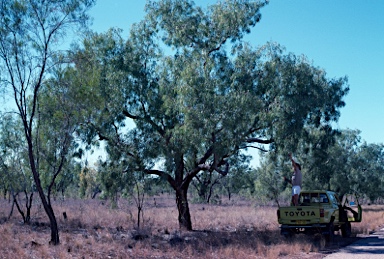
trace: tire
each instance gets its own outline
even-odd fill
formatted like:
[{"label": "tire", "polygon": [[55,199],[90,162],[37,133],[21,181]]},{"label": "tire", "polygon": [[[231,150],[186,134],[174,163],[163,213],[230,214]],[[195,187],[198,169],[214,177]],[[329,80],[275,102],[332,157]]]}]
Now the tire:
[{"label": "tire", "polygon": [[341,228],[342,237],[345,238],[347,238],[351,236],[351,223],[348,221],[342,225]]},{"label": "tire", "polygon": [[333,242],[334,240],[334,226],[333,222],[332,222],[328,224],[327,229],[327,233],[325,234],[325,238],[327,242]]},{"label": "tire", "polygon": [[286,229],[288,230],[281,231],[281,235],[286,239],[290,239],[294,236],[294,232],[290,229]]}]

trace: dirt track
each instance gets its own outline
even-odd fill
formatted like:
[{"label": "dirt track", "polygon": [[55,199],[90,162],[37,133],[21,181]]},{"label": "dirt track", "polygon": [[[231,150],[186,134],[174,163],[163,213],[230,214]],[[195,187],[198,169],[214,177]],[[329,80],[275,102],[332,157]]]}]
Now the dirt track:
[{"label": "dirt track", "polygon": [[357,241],[341,249],[337,252],[331,254],[323,258],[330,259],[363,259],[367,258],[371,259],[380,258],[384,258],[384,229],[380,229],[380,230],[370,235],[361,238]]}]

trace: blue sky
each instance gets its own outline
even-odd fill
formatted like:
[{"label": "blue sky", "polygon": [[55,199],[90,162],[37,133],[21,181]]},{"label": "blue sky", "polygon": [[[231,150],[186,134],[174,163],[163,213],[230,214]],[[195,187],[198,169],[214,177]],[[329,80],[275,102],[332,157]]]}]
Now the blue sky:
[{"label": "blue sky", "polygon": [[[348,76],[350,92],[345,99],[346,105],[341,111],[341,118],[336,126],[340,129],[358,129],[362,131],[361,135],[363,139],[369,143],[384,143],[384,86],[384,73],[382,64],[384,60],[384,1],[380,0],[365,1],[361,0],[271,0],[269,4],[261,9],[262,19],[246,38],[254,47],[262,45],[269,41],[277,42],[286,47],[287,52],[292,52],[298,55],[304,54],[314,65],[325,69],[329,78]],[[92,29],[99,32],[104,32],[113,26],[124,30],[124,34],[128,35],[130,27],[134,22],[139,22],[144,16],[145,0],[99,0],[91,12],[93,19]],[[196,4],[205,6],[217,2],[213,0],[204,1],[198,0]]]}]

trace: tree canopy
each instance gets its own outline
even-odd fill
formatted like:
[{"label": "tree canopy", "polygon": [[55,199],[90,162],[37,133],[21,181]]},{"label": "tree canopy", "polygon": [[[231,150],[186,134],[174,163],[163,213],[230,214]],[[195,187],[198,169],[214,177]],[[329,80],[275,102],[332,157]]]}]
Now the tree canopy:
[{"label": "tree canopy", "polygon": [[315,128],[328,133],[332,132],[332,123],[338,120],[341,108],[345,105],[343,99],[349,90],[346,77],[329,79],[324,70],[311,64],[306,57],[287,53],[280,44],[273,43],[257,48],[243,41],[243,37],[261,18],[260,10],[267,3],[248,1],[230,1],[220,2],[205,9],[196,6],[192,1],[184,0],[178,1],[166,0],[162,1],[149,1],[146,6],[147,15],[143,21],[134,25],[127,40],[123,40],[118,30],[111,30],[107,33],[90,35],[74,55],[76,62],[75,73],[82,77],[81,87],[90,97],[87,101],[89,115],[82,133],[90,144],[96,137],[107,142],[107,150],[114,153],[114,158],[124,162],[126,172],[142,172],[166,179],[175,191],[179,215],[179,223],[181,228],[192,229],[188,204],[187,191],[192,180],[201,172],[214,172],[224,175],[244,161],[244,150],[255,148],[265,151],[276,149],[294,151],[298,149],[300,140],[311,141],[310,128]]}]

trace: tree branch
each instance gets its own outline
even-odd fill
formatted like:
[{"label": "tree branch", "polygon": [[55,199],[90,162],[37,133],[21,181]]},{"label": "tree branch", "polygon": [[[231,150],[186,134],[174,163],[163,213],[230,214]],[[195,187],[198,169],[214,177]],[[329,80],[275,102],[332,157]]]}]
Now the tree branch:
[{"label": "tree branch", "polygon": [[270,144],[274,142],[274,139],[270,138],[272,139],[267,139],[253,138],[249,138],[245,140],[248,143],[253,143],[266,144]]},{"label": "tree branch", "polygon": [[127,109],[124,109],[123,112],[124,115],[128,118],[135,120],[142,119],[138,116],[136,116],[130,113],[129,113]]},{"label": "tree branch", "polygon": [[146,169],[142,171],[146,174],[149,174],[156,175],[167,180],[170,184],[175,191],[177,188],[176,182],[175,181],[172,177],[172,176],[165,172],[160,170]]},{"label": "tree branch", "polygon": [[247,145],[243,147],[243,149],[246,148],[254,148],[259,150],[263,152],[267,152],[269,151],[265,149],[260,147],[249,145]]}]

